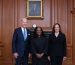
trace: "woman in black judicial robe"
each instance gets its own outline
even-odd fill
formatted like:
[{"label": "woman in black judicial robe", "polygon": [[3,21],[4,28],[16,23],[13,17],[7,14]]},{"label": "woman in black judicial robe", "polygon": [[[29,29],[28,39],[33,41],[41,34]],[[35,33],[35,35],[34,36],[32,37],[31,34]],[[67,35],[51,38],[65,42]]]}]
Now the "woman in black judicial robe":
[{"label": "woman in black judicial robe", "polygon": [[49,39],[49,43],[48,47],[49,45],[48,54],[50,57],[51,65],[62,65],[63,60],[67,59],[66,58],[66,39],[65,34],[61,32],[61,29],[60,24],[56,23],[53,27],[52,33],[50,34]]},{"label": "woman in black judicial robe", "polygon": [[46,38],[43,33],[43,31],[41,27],[36,27],[34,31],[34,37],[31,42],[31,46],[32,58],[32,65],[48,65],[47,62],[48,61],[47,57],[48,43],[47,39]]}]

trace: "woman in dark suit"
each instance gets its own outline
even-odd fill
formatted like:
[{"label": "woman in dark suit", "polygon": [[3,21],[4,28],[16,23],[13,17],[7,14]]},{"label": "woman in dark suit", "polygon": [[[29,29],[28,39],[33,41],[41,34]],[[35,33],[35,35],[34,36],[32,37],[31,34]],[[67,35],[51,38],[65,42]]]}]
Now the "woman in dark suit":
[{"label": "woman in dark suit", "polygon": [[49,50],[48,48],[48,53],[50,57],[51,65],[62,65],[63,60],[67,59],[66,58],[66,39],[65,34],[61,32],[61,28],[60,24],[56,23],[53,27],[52,33],[50,34],[49,39],[49,48],[48,46]]},{"label": "woman in dark suit", "polygon": [[43,31],[41,27],[36,27],[34,31],[34,37],[31,42],[31,46],[32,58],[32,65],[47,65],[47,59],[48,61],[47,56],[47,52],[48,48],[47,50],[48,46],[48,42],[46,38],[43,33]]}]

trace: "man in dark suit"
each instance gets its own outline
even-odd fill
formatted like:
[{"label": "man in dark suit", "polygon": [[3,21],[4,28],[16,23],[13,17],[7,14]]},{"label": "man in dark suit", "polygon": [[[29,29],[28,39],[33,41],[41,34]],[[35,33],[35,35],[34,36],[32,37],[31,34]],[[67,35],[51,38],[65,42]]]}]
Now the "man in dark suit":
[{"label": "man in dark suit", "polygon": [[28,56],[29,52],[30,38],[30,31],[26,28],[27,24],[27,19],[26,18],[22,18],[21,21],[21,27],[20,27],[16,29],[15,30],[13,35],[12,44],[13,56],[14,56],[16,61],[15,65],[22,65],[20,64],[24,65],[28,65]]}]

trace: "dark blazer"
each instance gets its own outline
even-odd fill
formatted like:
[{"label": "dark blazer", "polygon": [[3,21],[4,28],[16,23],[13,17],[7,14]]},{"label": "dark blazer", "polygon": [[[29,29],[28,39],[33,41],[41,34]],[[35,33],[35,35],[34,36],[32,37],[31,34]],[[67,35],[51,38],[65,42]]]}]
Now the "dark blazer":
[{"label": "dark blazer", "polygon": [[49,37],[49,43],[48,47],[49,45],[48,50],[48,54],[51,56],[66,56],[66,39],[64,34],[62,33],[59,34],[57,38],[54,34],[55,33],[51,33]]},{"label": "dark blazer", "polygon": [[24,52],[26,55],[29,51],[29,49],[30,41],[29,43],[30,39],[30,32],[27,28],[27,38],[28,39],[24,40],[23,34],[20,26],[19,28],[15,29],[13,36],[12,43],[12,47],[13,53],[16,52],[20,53],[19,54],[19,56],[23,56]]}]

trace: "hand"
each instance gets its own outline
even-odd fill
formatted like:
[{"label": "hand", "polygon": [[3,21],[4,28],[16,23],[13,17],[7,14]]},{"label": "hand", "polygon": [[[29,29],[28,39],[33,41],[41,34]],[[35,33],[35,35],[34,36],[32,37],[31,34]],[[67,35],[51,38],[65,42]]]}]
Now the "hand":
[{"label": "hand", "polygon": [[16,58],[20,55],[16,52],[13,54],[15,58]]},{"label": "hand", "polygon": [[30,58],[32,56],[30,52],[28,56]]},{"label": "hand", "polygon": [[37,54],[35,55],[39,58],[41,58],[41,54]]},{"label": "hand", "polygon": [[50,61],[50,56],[48,56],[48,60]]},{"label": "hand", "polygon": [[63,61],[65,61],[67,58],[68,57],[63,57]]},{"label": "hand", "polygon": [[39,54],[41,55],[41,57],[45,54],[43,53]]}]

